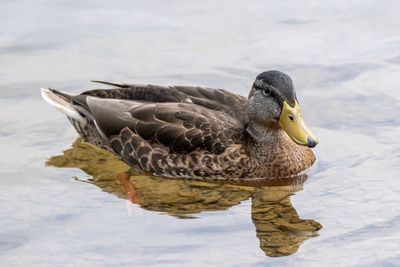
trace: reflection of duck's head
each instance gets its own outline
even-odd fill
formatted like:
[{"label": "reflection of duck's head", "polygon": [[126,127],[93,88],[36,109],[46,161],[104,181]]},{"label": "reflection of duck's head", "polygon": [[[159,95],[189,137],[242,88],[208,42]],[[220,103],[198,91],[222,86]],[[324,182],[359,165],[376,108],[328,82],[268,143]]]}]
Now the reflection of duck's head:
[{"label": "reflection of duck's head", "polygon": [[[142,208],[154,211],[163,212],[181,218],[187,218],[204,211],[218,211],[225,210],[240,203],[240,202],[251,198],[252,204],[252,219],[256,227],[257,236],[260,241],[260,245],[266,255],[271,256],[288,255],[294,253],[303,241],[315,235],[321,226],[316,221],[300,219],[290,202],[290,195],[302,189],[302,184],[305,180],[305,176],[286,180],[273,180],[274,184],[279,186],[264,186],[269,182],[260,180],[252,182],[230,184],[181,179],[169,179],[157,177],[132,175],[130,181],[137,193]],[[90,182],[107,192],[126,199],[125,193],[116,177],[117,173],[126,171],[130,168],[107,151],[97,149],[92,146],[77,140],[70,149],[64,151],[63,155],[51,157],[46,164],[53,166],[79,168],[91,176]]]},{"label": "reflection of duck's head", "polygon": [[317,138],[308,129],[303,120],[301,114],[293,83],[290,77],[282,72],[273,70],[264,72],[257,76],[249,95],[249,99],[248,112],[250,124],[248,130],[253,137],[257,138],[265,138],[263,129],[281,127],[296,144],[311,147],[315,147],[318,142]]},{"label": "reflection of duck's head", "polygon": [[290,200],[290,196],[295,191],[301,190],[301,184],[296,187],[283,186],[277,187],[260,188],[253,194],[252,201],[252,220],[256,228],[256,233],[257,237],[260,241],[260,246],[264,253],[268,256],[274,257],[291,255],[297,251],[302,242],[310,238],[318,235],[317,233],[322,227],[319,223],[313,220],[301,219],[292,205]]}]

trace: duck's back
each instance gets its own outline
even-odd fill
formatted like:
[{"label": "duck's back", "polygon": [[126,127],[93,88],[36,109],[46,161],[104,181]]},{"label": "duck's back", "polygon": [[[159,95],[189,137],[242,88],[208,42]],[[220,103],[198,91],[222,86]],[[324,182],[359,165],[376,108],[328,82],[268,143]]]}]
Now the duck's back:
[{"label": "duck's back", "polygon": [[212,110],[220,111],[230,116],[244,124],[247,124],[248,120],[247,111],[247,99],[244,97],[230,92],[223,89],[216,89],[191,86],[170,86],[148,85],[120,84],[96,81],[96,82],[114,86],[117,88],[109,89],[98,89],[86,91],[82,95],[94,96],[99,98],[120,99],[151,102],[154,103],[163,103],[167,102],[176,103],[191,103],[199,105]]}]

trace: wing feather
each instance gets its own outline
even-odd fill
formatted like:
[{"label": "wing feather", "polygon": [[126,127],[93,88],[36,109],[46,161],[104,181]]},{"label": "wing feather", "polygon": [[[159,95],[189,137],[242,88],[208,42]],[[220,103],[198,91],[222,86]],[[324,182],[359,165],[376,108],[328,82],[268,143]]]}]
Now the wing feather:
[{"label": "wing feather", "polygon": [[[188,152],[198,149],[204,149],[217,154],[222,153],[229,145],[242,142],[244,125],[239,121],[223,112],[208,109],[204,107],[193,104],[185,103],[143,103],[127,100],[104,99],[93,97],[89,97],[86,101],[87,105],[90,110],[97,125],[104,134],[110,139],[114,136],[119,134],[126,127],[150,143],[162,145],[169,148],[171,151]],[[121,138],[125,138],[122,134]]]}]

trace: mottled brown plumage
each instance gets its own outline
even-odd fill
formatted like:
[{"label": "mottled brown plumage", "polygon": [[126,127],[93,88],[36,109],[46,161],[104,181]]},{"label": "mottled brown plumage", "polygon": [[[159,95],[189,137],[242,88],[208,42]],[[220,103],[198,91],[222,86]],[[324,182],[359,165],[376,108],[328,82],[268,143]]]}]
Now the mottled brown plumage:
[{"label": "mottled brown plumage", "polygon": [[[316,159],[310,148],[295,144],[277,124],[272,116],[268,125],[262,120],[256,124],[253,120],[249,120],[247,99],[224,90],[196,87],[174,86],[168,87],[149,85],[137,85],[113,84],[102,82],[117,87],[109,90],[102,89],[87,91],[77,96],[73,96],[50,89],[48,92],[49,96],[65,102],[78,113],[68,117],[82,138],[86,141],[115,153],[124,161],[138,170],[151,175],[170,177],[221,179],[278,178],[296,175],[310,167]],[[253,87],[251,95],[257,95],[258,89]],[[272,109],[275,105],[267,107]]]}]

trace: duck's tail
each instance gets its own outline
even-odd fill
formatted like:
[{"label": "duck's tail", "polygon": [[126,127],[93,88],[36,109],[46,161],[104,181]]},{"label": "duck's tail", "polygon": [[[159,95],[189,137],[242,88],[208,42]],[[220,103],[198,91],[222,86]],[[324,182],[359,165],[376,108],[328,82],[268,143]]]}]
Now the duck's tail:
[{"label": "duck's tail", "polygon": [[77,120],[81,122],[85,122],[85,118],[75,109],[72,103],[72,98],[73,100],[74,95],[48,88],[41,88],[41,95],[44,100],[67,116],[73,119]]}]

